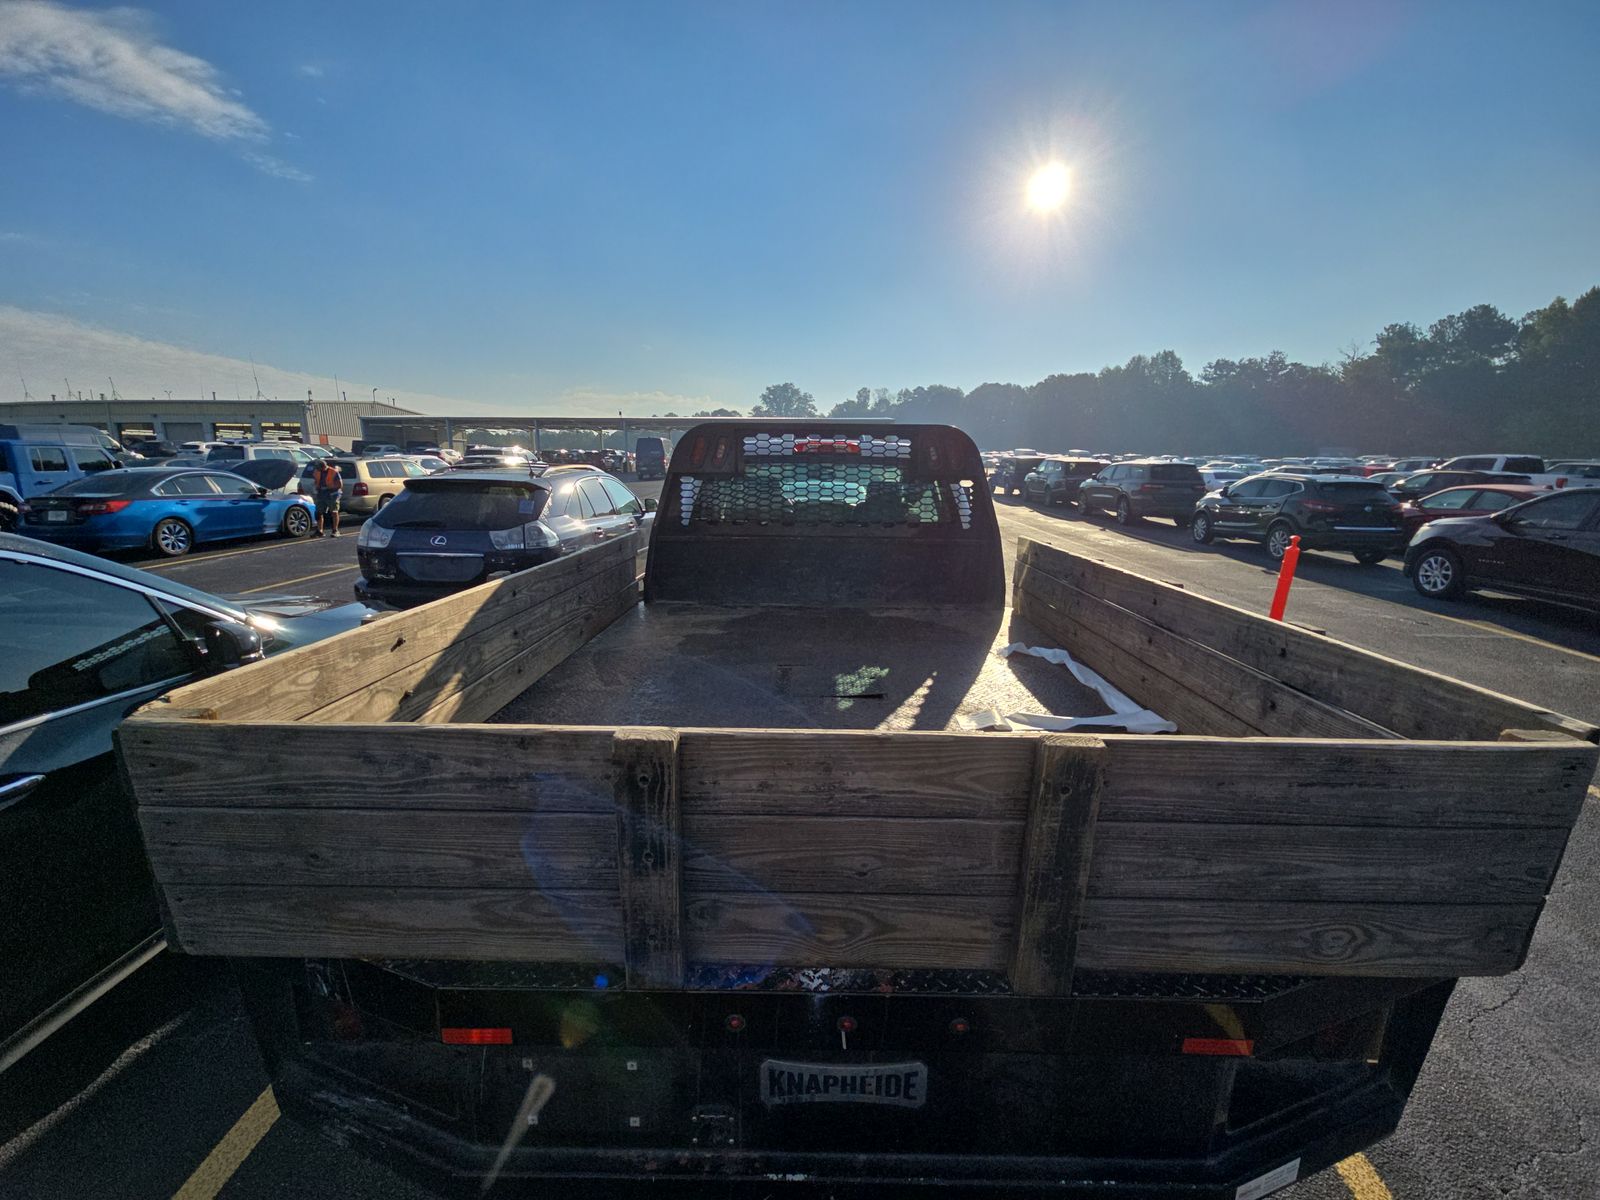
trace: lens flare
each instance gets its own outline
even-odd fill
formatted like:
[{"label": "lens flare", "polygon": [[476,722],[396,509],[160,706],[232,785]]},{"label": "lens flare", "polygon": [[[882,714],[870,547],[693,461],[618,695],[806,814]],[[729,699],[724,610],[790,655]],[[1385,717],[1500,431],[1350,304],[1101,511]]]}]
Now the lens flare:
[{"label": "lens flare", "polygon": [[1026,199],[1028,207],[1037,213],[1048,214],[1059,210],[1067,200],[1071,189],[1071,176],[1067,167],[1059,161],[1053,161],[1038,168],[1029,179],[1026,188]]}]

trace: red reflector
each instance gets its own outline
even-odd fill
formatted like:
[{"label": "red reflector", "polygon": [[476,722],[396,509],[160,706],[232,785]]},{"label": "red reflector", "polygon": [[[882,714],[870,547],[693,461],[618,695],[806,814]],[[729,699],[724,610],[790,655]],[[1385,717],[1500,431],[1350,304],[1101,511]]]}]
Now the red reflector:
[{"label": "red reflector", "polygon": [[719,467],[723,465],[727,458],[729,450],[729,438],[725,436],[718,438],[711,462],[712,467]]},{"label": "red reflector", "polygon": [[690,467],[700,467],[704,463],[706,451],[706,440],[704,436],[697,436],[693,444],[690,459]]},{"label": "red reflector", "polygon": [[501,1027],[483,1028],[447,1027],[440,1030],[442,1041],[447,1044],[462,1045],[504,1045],[512,1043],[512,1032],[510,1028]]},{"label": "red reflector", "polygon": [[1215,1038],[1184,1038],[1181,1051],[1185,1054],[1219,1056],[1251,1056],[1253,1052],[1253,1041]]}]

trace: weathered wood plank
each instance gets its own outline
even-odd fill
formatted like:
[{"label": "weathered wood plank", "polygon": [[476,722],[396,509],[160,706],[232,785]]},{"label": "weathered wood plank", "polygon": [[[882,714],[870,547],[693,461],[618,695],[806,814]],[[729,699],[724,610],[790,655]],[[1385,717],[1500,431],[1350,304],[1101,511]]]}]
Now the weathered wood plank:
[{"label": "weathered wood plank", "polygon": [[1554,744],[1415,742],[1357,742],[1333,740],[1227,739],[1106,735],[1111,761],[1101,807],[1101,821],[1146,821],[1465,828],[1489,827],[1570,828],[1581,808],[1600,750],[1575,740]]},{"label": "weathered wood plank", "polygon": [[1127,652],[1089,627],[1073,622],[1028,591],[1018,594],[1018,611],[1059,645],[1132,698],[1154,697],[1151,707],[1176,724],[1182,733],[1227,737],[1259,737],[1263,731],[1240,716],[1216,698],[1191,690],[1185,682],[1168,675]]},{"label": "weathered wood plank", "polygon": [[[300,720],[325,724],[346,721],[438,721],[433,712],[466,713],[458,719],[469,722],[492,714],[501,704],[489,709],[475,698],[491,694],[511,663],[524,658],[533,663],[532,651],[554,641],[574,624],[588,625],[597,609],[616,610],[625,591],[630,604],[638,599],[630,563],[617,563],[548,598],[543,604],[470,634],[464,633],[440,653],[393,672],[357,691],[301,715]],[[523,669],[517,678],[528,678],[529,684],[560,661],[558,657],[542,670]]]},{"label": "weathered wood plank", "polygon": [[263,956],[397,957],[484,960],[618,962],[621,954],[621,917],[614,890],[555,892],[509,889],[210,886],[171,884],[163,889],[179,934],[181,948],[191,954]]},{"label": "weathered wood plank", "polygon": [[1176,972],[1251,972],[1414,977],[1503,974],[1520,966],[1541,904],[1487,905],[1304,903],[1089,899],[1079,929],[1077,967],[1081,970]]},{"label": "weathered wood plank", "polygon": [[848,893],[866,898],[885,893],[1004,896],[1015,894],[1023,828],[1021,821],[950,819],[715,815],[686,811],[684,821],[684,872],[686,889],[692,894],[711,892],[785,892]]},{"label": "weathered wood plank", "polygon": [[1411,738],[1492,740],[1505,728],[1551,729],[1594,742],[1600,733],[1595,726],[1335,639],[1156,580],[1024,538],[1018,553],[1018,564],[1038,567],[1061,580],[1213,648],[1311,695]]},{"label": "weathered wood plank", "polygon": [[681,785],[687,810],[702,815],[902,816],[1021,819],[1025,814],[1032,772],[1034,735],[1028,734],[775,730],[685,730],[681,731]]},{"label": "weathered wood plank", "polygon": [[678,734],[668,728],[619,729],[612,740],[611,757],[615,768],[616,860],[621,895],[625,971],[629,987],[681,987],[685,979],[684,914],[681,837],[682,819],[678,775]]},{"label": "weathered wood plank", "polygon": [[898,968],[1001,969],[1007,964],[1014,931],[1014,898],[1002,897],[878,896],[865,903],[847,896],[806,894],[720,894],[690,898],[686,907],[688,954],[692,961],[752,964]]},{"label": "weathered wood plank", "polygon": [[1568,836],[1563,829],[1412,829],[1369,826],[1216,825],[1104,822],[1098,830],[1088,893],[1096,897],[1423,903],[1506,903],[1544,899]]},{"label": "weathered wood plank", "polygon": [[1052,735],[1040,738],[1020,879],[1019,915],[1009,974],[1012,987],[1023,995],[1070,995],[1079,921],[1088,881],[1106,759],[1104,744],[1095,738]]},{"label": "weathered wood plank", "polygon": [[484,721],[498,712],[614,621],[620,619],[640,602],[637,584],[629,578],[621,588],[598,597],[565,619],[541,638],[517,652],[513,649],[504,661],[461,686],[453,689],[416,718],[419,722],[430,723]]},{"label": "weathered wood plank", "polygon": [[499,725],[315,725],[146,720],[122,725],[117,737],[141,806],[224,805],[237,808],[387,809],[399,800],[419,809],[613,813],[609,729]]},{"label": "weathered wood plank", "polygon": [[211,711],[216,719],[291,720],[361,691],[400,670],[428,662],[458,642],[538,610],[552,598],[623,563],[633,563],[633,537],[583,551],[494,582],[380,620],[337,637],[274,656],[262,663],[187,685],[140,711],[158,718],[167,710],[194,708]]},{"label": "weathered wood plank", "polygon": [[315,886],[595,889],[609,888],[616,868],[615,820],[608,815],[370,809],[146,807],[138,812],[145,845],[157,881],[165,884]]},{"label": "weathered wood plank", "polygon": [[1136,657],[1198,695],[1212,697],[1250,725],[1270,735],[1289,737],[1398,738],[1397,734],[1362,717],[1333,706],[1187,636],[1169,629],[1051,576],[1044,568],[1017,564],[1018,586],[1032,609],[1033,602],[1050,606],[1069,623],[1069,629],[1090,629],[1125,654]]}]

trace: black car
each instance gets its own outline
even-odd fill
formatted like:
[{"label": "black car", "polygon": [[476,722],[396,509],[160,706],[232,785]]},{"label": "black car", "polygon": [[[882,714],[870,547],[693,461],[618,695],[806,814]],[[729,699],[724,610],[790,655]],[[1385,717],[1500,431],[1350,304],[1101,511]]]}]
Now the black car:
[{"label": "black car", "polygon": [[1398,500],[1415,500],[1447,488],[1475,484],[1526,484],[1531,481],[1528,475],[1512,474],[1473,470],[1448,470],[1432,469],[1413,474],[1389,486],[1388,490]]},{"label": "black car", "polygon": [[514,470],[455,471],[408,479],[403,490],[363,525],[357,541],[361,577],[355,582],[356,597],[402,607],[436,599],[635,529],[651,518],[657,502],[639,499],[618,479],[588,467],[541,476]]},{"label": "black car", "polygon": [[1303,550],[1350,550],[1359,563],[1373,564],[1400,550],[1405,542],[1401,504],[1377,481],[1344,477],[1307,477],[1272,471],[1233,483],[1206,495],[1194,511],[1189,524],[1194,541],[1209,545],[1215,538],[1252,540],[1264,543],[1272,560],[1282,559],[1294,535],[1300,535]]},{"label": "black car", "polygon": [[1600,488],[1586,487],[1561,490],[1488,516],[1431,521],[1418,530],[1406,551],[1404,570],[1420,594],[1433,599],[1450,599],[1480,585],[1600,613]]},{"label": "black car", "polygon": [[1026,477],[1044,461],[1044,455],[1005,455],[1000,458],[996,466],[989,472],[988,479],[991,491],[998,490],[1007,497],[1023,492]]},{"label": "black car", "polygon": [[1113,511],[1119,524],[1127,525],[1149,516],[1166,517],[1179,526],[1187,524],[1206,488],[1198,469],[1192,464],[1159,460],[1137,460],[1107,466],[1079,486],[1079,506],[1084,516]]},{"label": "black car", "polygon": [[0,914],[0,1069],[4,1070],[96,997],[162,949],[157,904],[133,810],[114,762],[112,732],[130,711],[190,679],[358,626],[370,612],[357,604],[311,612],[305,602],[263,601],[249,607],[193,589],[170,579],[32,539],[0,533]]},{"label": "black car", "polygon": [[1036,468],[1024,477],[1022,492],[1024,503],[1071,504],[1077,500],[1081,484],[1107,467],[1107,463],[1099,460],[1053,456],[1042,460]]}]

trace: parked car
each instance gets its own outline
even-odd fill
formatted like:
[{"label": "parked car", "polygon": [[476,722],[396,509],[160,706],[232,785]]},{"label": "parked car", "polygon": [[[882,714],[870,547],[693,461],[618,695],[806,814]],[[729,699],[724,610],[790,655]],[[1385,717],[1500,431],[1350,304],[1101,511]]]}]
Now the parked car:
[{"label": "parked car", "polygon": [[76,481],[26,503],[19,531],[28,536],[90,552],[148,548],[168,557],[183,556],[200,543],[276,532],[291,538],[305,537],[315,521],[314,507],[306,497],[284,494],[273,496],[270,489],[225,471],[143,467],[109,471]]},{"label": "parked car", "polygon": [[1528,475],[1510,475],[1479,471],[1435,469],[1412,474],[1388,487],[1388,491],[1398,500],[1414,500],[1445,488],[1473,484],[1528,484],[1532,481]]},{"label": "parked car", "polygon": [[1406,477],[1410,473],[1401,471],[1385,471],[1367,477],[1372,481],[1380,484],[1390,490],[1394,485]]},{"label": "parked car", "polygon": [[596,470],[584,468],[545,478],[518,471],[455,472],[409,479],[394,500],[363,525],[356,541],[361,575],[355,583],[356,597],[402,607],[432,600],[509,573],[519,571],[640,526],[653,518],[655,500],[641,501],[623,482]]},{"label": "parked car", "polygon": [[1481,471],[1505,475],[1509,474],[1526,475],[1528,482],[1547,487],[1561,487],[1567,482],[1565,478],[1549,471],[1542,457],[1530,455],[1470,455],[1451,458],[1440,464],[1440,469],[1448,471]]},{"label": "parked car", "polygon": [[[361,457],[351,458],[340,457],[329,460],[340,470],[343,481],[341,500],[342,511],[347,515],[366,516],[378,511],[399,494],[408,479],[427,475],[428,471],[412,459],[400,457]],[[317,463],[307,465],[301,472],[299,486],[300,494],[310,497],[314,495],[313,476]]]},{"label": "parked car", "polygon": [[1108,466],[1080,486],[1079,507],[1086,516],[1113,511],[1119,524],[1127,525],[1146,517],[1166,517],[1181,526],[1186,524],[1207,489],[1195,465],[1157,460],[1136,460]]},{"label": "parked car", "polygon": [[126,447],[148,459],[169,459],[180,452],[176,443],[154,438],[128,438],[123,442]]},{"label": "parked car", "polygon": [[672,447],[668,439],[656,436],[647,436],[636,438],[634,448],[637,477],[641,480],[663,478]]},{"label": "parked car", "polygon": [[1001,456],[997,465],[987,476],[991,491],[998,490],[1006,496],[1022,494],[1027,475],[1037,469],[1044,460],[1045,455],[1033,454],[1018,455],[1012,453]]},{"label": "parked car", "polygon": [[1600,461],[1576,461],[1568,460],[1547,464],[1547,473],[1565,477],[1569,480],[1565,486],[1570,486],[1575,481],[1600,481]]},{"label": "parked car", "polygon": [[1218,538],[1254,540],[1264,544],[1271,559],[1280,560],[1296,534],[1300,536],[1302,550],[1349,550],[1360,564],[1375,564],[1405,545],[1399,505],[1380,484],[1369,480],[1337,477],[1304,477],[1279,471],[1253,477],[1206,495],[1194,512],[1190,524],[1193,540],[1208,545]]},{"label": "parked car", "polygon": [[112,732],[127,713],[175,686],[256,657],[315,641],[360,624],[372,612],[357,604],[336,608],[299,601],[290,617],[283,602],[237,603],[143,571],[29,538],[0,534],[0,911],[4,911],[4,971],[0,971],[0,1072],[4,1070],[93,999],[161,951],[160,923],[143,845],[113,758]]},{"label": "parked car", "polygon": [[303,468],[316,462],[317,458],[302,447],[289,445],[228,443],[212,447],[206,454],[207,465],[227,469],[233,464],[261,459],[292,462]]},{"label": "parked car", "polygon": [[1504,510],[1530,499],[1546,494],[1548,490],[1529,485],[1490,484],[1448,488],[1413,501],[1408,501],[1401,505],[1402,521],[1408,538],[1426,522],[1447,517],[1481,516]]},{"label": "parked car", "polygon": [[1201,469],[1202,482],[1208,490],[1214,490],[1231,483],[1237,482],[1248,477],[1252,472],[1229,467],[1230,468]]},{"label": "parked car", "polygon": [[398,444],[377,442],[364,442],[357,444],[356,452],[363,456],[378,457],[389,455],[402,455],[402,449]]},{"label": "parked car", "polygon": [[1488,587],[1600,613],[1600,487],[1567,487],[1488,516],[1430,521],[1417,531],[1406,551],[1404,570],[1420,594],[1431,599],[1450,599],[1476,587]]},{"label": "parked car", "polygon": [[0,425],[0,533],[18,528],[24,503],[29,499],[96,473],[118,469],[119,463],[108,450],[98,444],[86,441],[73,443],[62,441],[60,430],[75,428],[68,426],[32,425]]},{"label": "parked car", "polygon": [[429,473],[435,473],[451,469],[451,463],[436,455],[430,454],[416,454],[411,456],[412,460]]},{"label": "parked car", "polygon": [[1022,494],[1025,503],[1039,503],[1049,505],[1072,504],[1076,502],[1081,484],[1106,466],[1105,461],[1064,456],[1050,456],[1041,461],[1038,467],[1024,476]]}]

